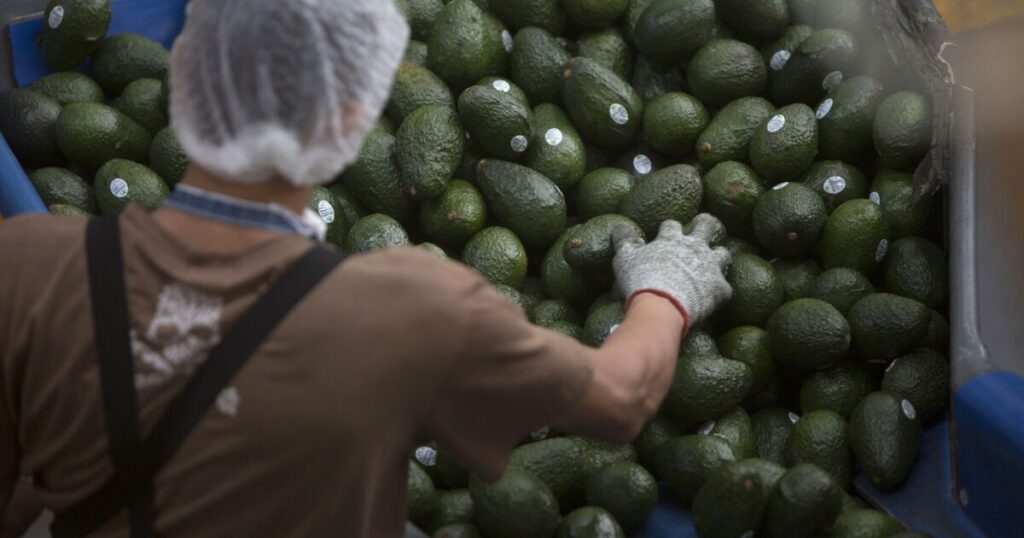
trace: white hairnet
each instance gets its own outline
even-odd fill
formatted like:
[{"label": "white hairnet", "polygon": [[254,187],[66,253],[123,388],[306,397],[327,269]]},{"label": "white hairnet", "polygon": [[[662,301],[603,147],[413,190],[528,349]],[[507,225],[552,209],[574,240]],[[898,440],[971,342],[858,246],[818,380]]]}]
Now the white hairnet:
[{"label": "white hairnet", "polygon": [[186,23],[172,50],[170,107],[173,126],[192,162],[230,182],[255,183],[279,176],[296,185],[307,186],[328,182],[356,158],[364,138],[386,104],[395,71],[402,57],[409,35],[408,25],[391,0],[192,0],[188,6]]}]

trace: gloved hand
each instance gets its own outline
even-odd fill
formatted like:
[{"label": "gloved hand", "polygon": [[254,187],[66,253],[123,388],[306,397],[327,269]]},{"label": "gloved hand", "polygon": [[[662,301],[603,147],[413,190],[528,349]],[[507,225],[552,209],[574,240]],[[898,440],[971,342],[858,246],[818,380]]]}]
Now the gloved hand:
[{"label": "gloved hand", "polygon": [[651,292],[671,300],[679,309],[686,321],[686,329],[697,324],[730,298],[733,291],[724,276],[731,259],[729,251],[722,247],[712,249],[707,242],[724,227],[716,218],[708,214],[700,214],[694,219],[692,233],[685,236],[680,222],[669,220],[663,222],[656,240],[648,243],[627,227],[619,227],[612,232],[616,253],[613,264],[619,286],[627,299],[627,305],[640,292]]}]

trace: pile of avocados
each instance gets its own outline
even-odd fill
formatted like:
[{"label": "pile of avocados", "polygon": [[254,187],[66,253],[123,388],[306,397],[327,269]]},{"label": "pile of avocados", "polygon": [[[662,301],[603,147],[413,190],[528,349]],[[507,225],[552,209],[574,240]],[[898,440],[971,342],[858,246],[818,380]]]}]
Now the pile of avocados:
[{"label": "pile of avocados", "polygon": [[[674,383],[661,410],[632,444],[618,445],[542,429],[521,441],[503,478],[491,484],[476,478],[435,443],[416,448],[409,459],[408,517],[436,537],[620,537],[641,530],[662,495],[689,507],[702,538],[794,537],[875,538],[919,536],[848,493],[858,471],[882,489],[899,488],[915,462],[922,429],[942,419],[948,399],[948,272],[939,199],[913,196],[913,173],[932,145],[931,102],[914,88],[886,88],[862,31],[868,2],[853,0],[396,0],[413,30],[385,112],[367,138],[358,158],[332,185],[316,189],[309,203],[328,226],[328,241],[355,253],[413,244],[476,269],[535,323],[598,347],[623,319],[623,299],[613,288],[611,229],[627,225],[651,240],[665,218],[687,223],[699,212],[709,212],[725,223],[726,233],[713,241],[734,253],[727,278],[734,290],[732,301],[691,332],[680,348]],[[128,201],[155,208],[181,176],[188,161],[167,122],[167,51],[134,33],[105,37],[111,13],[106,0],[51,0],[45,15],[44,52],[55,73],[29,86],[0,93],[0,129],[51,211],[62,215],[116,214]],[[88,75],[74,70],[90,59]]]}]

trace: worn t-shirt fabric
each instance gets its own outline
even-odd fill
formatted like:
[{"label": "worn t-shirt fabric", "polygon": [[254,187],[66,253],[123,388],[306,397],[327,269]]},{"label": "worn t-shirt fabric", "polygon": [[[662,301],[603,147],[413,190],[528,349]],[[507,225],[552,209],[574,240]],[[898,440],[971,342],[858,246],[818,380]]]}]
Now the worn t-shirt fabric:
[{"label": "worn t-shirt fabric", "polygon": [[[412,247],[349,257],[285,318],[229,385],[156,480],[157,534],[161,536],[304,536],[392,537],[404,534],[406,477],[409,451],[416,443],[432,438],[472,470],[487,475],[501,471],[518,439],[567,412],[589,387],[593,374],[584,348],[573,339],[530,325],[520,308],[505,299],[474,271]],[[46,506],[56,512],[85,498],[108,479],[113,471],[107,449],[85,256],[85,219],[33,215],[0,223],[0,478],[16,464],[18,474],[31,477]],[[283,235],[235,252],[214,254],[195,251],[168,233],[142,209],[131,206],[120,216],[136,384],[143,430],[148,431],[197,366],[279,274],[314,245],[304,238]],[[127,518],[123,512],[94,536],[127,536]]]}]

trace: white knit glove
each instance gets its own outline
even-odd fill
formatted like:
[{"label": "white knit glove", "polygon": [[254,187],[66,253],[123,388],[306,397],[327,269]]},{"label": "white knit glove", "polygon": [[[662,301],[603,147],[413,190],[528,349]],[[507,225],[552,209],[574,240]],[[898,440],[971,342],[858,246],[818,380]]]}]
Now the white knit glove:
[{"label": "white knit glove", "polygon": [[721,233],[723,226],[716,218],[708,214],[700,214],[694,220],[691,235],[684,235],[680,222],[671,220],[663,221],[656,239],[649,244],[627,227],[616,228],[612,233],[616,252],[613,265],[619,286],[627,299],[627,305],[639,293],[650,292],[671,300],[680,311],[686,321],[686,329],[709,317],[715,309],[731,297],[733,291],[724,277],[732,257],[726,248],[720,247],[712,249],[708,243],[709,239]]}]

